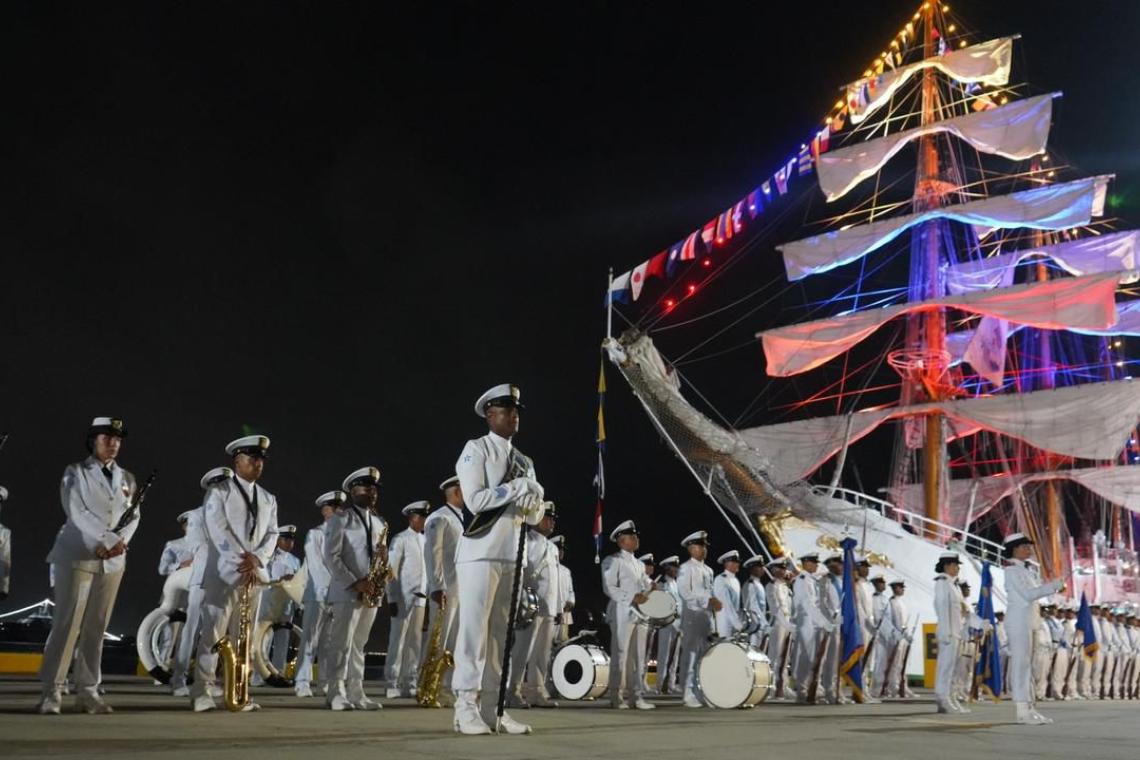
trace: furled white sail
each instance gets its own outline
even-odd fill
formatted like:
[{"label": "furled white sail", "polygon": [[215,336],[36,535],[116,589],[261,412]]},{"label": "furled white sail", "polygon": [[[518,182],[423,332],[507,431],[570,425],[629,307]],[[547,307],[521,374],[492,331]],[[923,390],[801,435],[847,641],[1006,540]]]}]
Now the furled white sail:
[{"label": "furled white sail", "polygon": [[940,298],[851,313],[773,329],[756,333],[762,341],[769,376],[784,377],[808,371],[848,351],[891,319],[908,313],[942,307],[949,307],[1046,329],[1068,329],[1073,328],[1104,329],[1116,322],[1115,293],[1120,274],[1110,272],[1099,274],[1029,283],[994,290],[947,296]]},{"label": "furled white sail", "polygon": [[1058,92],[1013,102],[999,108],[964,115],[823,153],[817,158],[816,167],[820,187],[829,202],[840,198],[865,179],[874,175],[895,155],[910,142],[932,133],[947,132],[969,143],[981,152],[1017,160],[1026,159],[1044,152],[1047,143],[1052,117],[1052,100]]},{"label": "furled white sail", "polygon": [[984,85],[995,86],[1007,84],[1009,79],[1014,37],[1005,37],[948,52],[942,55],[929,58],[853,82],[846,87],[846,100],[851,121],[857,125],[883,105],[888,102],[894,93],[914,75],[927,68],[935,68],[961,82],[976,82]]},{"label": "furled white sail", "polygon": [[1038,187],[1009,194],[875,221],[776,246],[783,254],[788,279],[793,281],[824,272],[855,261],[895,239],[909,228],[929,220],[944,218],[966,223],[997,228],[1026,228],[1056,230],[1087,224],[1092,218],[1103,214],[1105,192],[1112,175],[1102,175],[1070,182]]},{"label": "furled white sail", "polygon": [[[1005,475],[994,475],[973,479],[949,480],[949,494],[946,505],[946,522],[951,525],[964,528],[966,519],[973,521],[985,515],[1000,501],[1015,494],[1017,490],[1031,483],[1053,480],[1069,480],[1077,483],[1110,502],[1140,513],[1140,466],[1120,466],[1096,467]],[[896,486],[888,489],[892,503],[907,511],[922,513],[924,500],[922,483]]]},{"label": "furled white sail", "polygon": [[1140,421],[1140,382],[1114,381],[1016,394],[943,401],[910,406],[855,412],[849,424],[846,416],[817,418],[739,430],[739,434],[752,454],[767,462],[767,470],[776,483],[789,483],[806,477],[841,449],[850,423],[849,441],[857,441],[888,420],[921,415],[939,411],[948,417],[956,437],[962,437],[983,428],[1022,440],[1037,448],[1083,459],[1111,459],[1119,454],[1129,433]]}]

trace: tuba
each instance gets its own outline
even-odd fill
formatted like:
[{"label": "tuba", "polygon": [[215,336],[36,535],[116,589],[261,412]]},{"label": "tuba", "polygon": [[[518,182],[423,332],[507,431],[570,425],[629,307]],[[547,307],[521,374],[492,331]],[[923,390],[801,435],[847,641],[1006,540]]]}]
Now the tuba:
[{"label": "tuba", "polygon": [[213,646],[213,650],[219,653],[223,662],[223,699],[226,709],[230,711],[243,711],[250,703],[249,685],[251,673],[252,597],[254,584],[249,583],[242,586],[238,603],[239,624],[236,642],[231,641],[228,634],[224,636]]},{"label": "tuba", "polygon": [[443,675],[454,666],[453,653],[445,649],[442,638],[444,618],[446,617],[446,602],[438,606],[437,614],[429,639],[429,650],[420,669],[420,675],[417,687],[417,701],[423,707],[441,707],[439,696]]},{"label": "tuba", "polygon": [[388,562],[387,555],[380,550],[386,546],[389,529],[386,521],[381,530],[366,579],[372,584],[373,592],[361,594],[361,602],[365,608],[375,608],[382,604],[386,593],[386,585],[388,580],[394,578],[394,574]]}]

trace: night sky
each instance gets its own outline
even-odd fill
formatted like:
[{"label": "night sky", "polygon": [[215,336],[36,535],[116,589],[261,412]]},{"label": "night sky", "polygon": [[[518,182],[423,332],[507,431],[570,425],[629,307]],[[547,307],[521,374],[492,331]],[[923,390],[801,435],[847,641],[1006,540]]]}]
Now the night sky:
[{"label": "night sky", "polygon": [[[152,467],[161,468],[132,547],[111,630],[131,634],[162,587],[155,570],[163,542],[179,533],[175,515],[200,503],[200,474],[227,461],[222,447],[247,425],[274,441],[262,485],[278,496],[281,523],[316,524],[313,499],[357,467],[375,463],[382,471],[381,511],[391,518],[409,501],[437,496],[466,439],[486,432],[470,406],[489,385],[514,381],[528,406],[517,444],[533,457],[549,498],[558,502],[581,599],[599,595],[592,546],[595,393],[606,268],[623,272],[698,227],[772,173],[919,4],[891,3],[652,3],[420,4],[415,12],[389,3],[150,3],[134,8],[9,2],[0,14],[4,69],[0,243],[4,256],[0,429],[12,435],[0,458],[0,481],[12,492],[0,518],[14,533],[13,589],[3,611],[47,595],[46,553],[62,520],[57,488],[64,465],[82,458],[85,429],[93,415],[123,416],[129,429],[120,462],[142,479]],[[955,2],[981,40],[1021,31],[1015,61],[1039,91],[1062,89],[1052,141],[1085,172],[1115,172],[1123,216],[1140,214],[1140,119],[1134,58],[1140,3]],[[628,516],[642,523],[644,547],[664,557],[693,529],[710,529],[717,551],[733,546],[728,529],[656,435],[619,375],[609,372],[606,530]],[[737,413],[765,382],[759,345],[691,370],[699,388]],[[773,239],[752,253],[748,277],[783,276]],[[742,326],[745,333],[782,320],[775,311]],[[696,312],[719,305],[711,291],[685,307]]]}]

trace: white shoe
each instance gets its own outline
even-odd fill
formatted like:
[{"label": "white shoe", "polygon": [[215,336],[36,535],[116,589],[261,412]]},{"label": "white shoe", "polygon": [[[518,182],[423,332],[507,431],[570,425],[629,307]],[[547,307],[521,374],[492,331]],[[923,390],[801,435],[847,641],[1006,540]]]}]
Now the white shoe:
[{"label": "white shoe", "polygon": [[505,706],[508,707],[518,709],[528,709],[531,707],[530,703],[519,695],[511,693],[507,697]]},{"label": "white shoe", "polygon": [[937,714],[951,714],[957,712],[951,704],[949,700],[941,698],[936,698],[937,711],[936,709]]},{"label": "white shoe", "polygon": [[43,715],[57,715],[61,714],[61,696],[59,692],[52,693],[43,695],[36,709],[37,713]]},{"label": "white shoe", "polygon": [[954,708],[958,713],[963,714],[968,714],[972,712],[971,709],[966,706],[960,702],[956,700],[952,700],[951,703]]},{"label": "white shoe", "polygon": [[471,715],[467,715],[461,719],[458,710],[453,720],[453,727],[455,732],[465,735],[488,735],[493,733],[491,729],[482,719],[477,713]]},{"label": "white shoe", "polygon": [[627,710],[631,708],[625,701],[619,700],[611,700],[611,708],[616,709],[623,710]]},{"label": "white shoe", "polygon": [[114,709],[98,696],[88,696],[81,694],[76,696],[76,705],[77,711],[92,715],[99,714],[112,714]]},{"label": "white shoe", "polygon": [[251,701],[243,706],[239,712],[247,712],[258,711],[261,709],[259,704]]},{"label": "white shoe", "polygon": [[362,697],[361,699],[352,701],[352,706],[354,709],[366,711],[373,711],[382,709],[382,705],[379,703],[367,697]]},{"label": "white shoe", "polygon": [[396,688],[387,688],[385,694],[385,698],[390,699],[396,699],[401,697],[401,693],[400,689]]},{"label": "white shoe", "polygon": [[638,697],[632,706],[639,710],[651,710],[656,709],[656,705],[647,701],[640,697]]},{"label": "white shoe", "polygon": [[683,699],[683,703],[685,707],[692,708],[703,708],[704,706],[702,702],[694,697],[690,695],[686,694]]},{"label": "white shoe", "polygon": [[216,684],[212,684],[208,687],[207,691],[210,697],[215,698],[221,698],[224,694],[222,687]]},{"label": "white shoe", "polygon": [[559,706],[558,702],[540,694],[535,694],[526,698],[530,706],[536,708],[556,708]]},{"label": "white shoe", "polygon": [[1050,718],[1043,715],[1036,711],[1036,709],[1030,706],[1030,711],[1033,717],[1041,724],[1052,724],[1054,721]]},{"label": "white shoe", "polygon": [[295,687],[295,696],[299,698],[309,698],[313,697],[313,691],[309,686],[305,685],[306,686],[301,686]]},{"label": "white shoe", "polygon": [[355,709],[355,705],[346,698],[339,695],[335,695],[326,701],[326,704],[329,709],[335,711],[346,711]]},{"label": "white shoe", "polygon": [[172,696],[177,697],[187,697],[191,694],[188,686],[183,685],[179,687],[172,689]]},{"label": "white shoe", "polygon": [[1016,723],[1024,725],[1041,725],[1040,716],[1030,709],[1028,703],[1021,702],[1015,703],[1016,713]]},{"label": "white shoe", "polygon": [[192,707],[195,712],[204,712],[214,710],[218,707],[210,694],[205,694],[192,699]]},{"label": "white shoe", "polygon": [[515,721],[508,713],[504,712],[497,722],[498,733],[503,733],[511,735],[523,735],[532,733],[532,729],[530,725],[525,724]]}]

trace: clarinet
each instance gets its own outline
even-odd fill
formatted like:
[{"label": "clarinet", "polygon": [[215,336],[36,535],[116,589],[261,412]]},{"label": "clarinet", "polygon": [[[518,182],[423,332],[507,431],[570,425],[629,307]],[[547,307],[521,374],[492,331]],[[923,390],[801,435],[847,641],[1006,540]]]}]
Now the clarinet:
[{"label": "clarinet", "polygon": [[146,481],[136,492],[130,504],[123,514],[118,522],[112,530],[112,532],[118,533],[126,527],[138,517],[138,511],[145,500],[147,493],[156,477],[158,472],[157,468],[152,470]]}]

